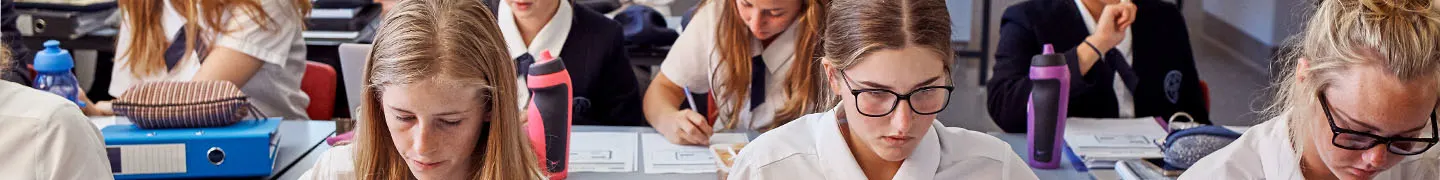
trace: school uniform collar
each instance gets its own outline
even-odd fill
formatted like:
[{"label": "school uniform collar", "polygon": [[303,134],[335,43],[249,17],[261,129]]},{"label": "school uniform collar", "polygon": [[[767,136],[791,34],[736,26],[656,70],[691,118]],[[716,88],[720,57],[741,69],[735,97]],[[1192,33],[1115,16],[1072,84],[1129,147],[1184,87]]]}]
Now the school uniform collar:
[{"label": "school uniform collar", "polygon": [[552,55],[558,57],[561,52],[570,32],[574,18],[574,14],[572,6],[569,1],[561,0],[556,12],[550,20],[537,34],[528,47],[525,44],[512,11],[509,6],[503,3],[498,4],[497,16],[499,25],[507,47],[511,60],[528,53],[537,58],[542,51],[549,50]]},{"label": "school uniform collar", "polygon": [[796,25],[792,24],[785,31],[775,37],[776,39],[771,43],[769,47],[762,47],[763,44],[761,40],[752,38],[751,52],[752,56],[761,56],[764,60],[767,66],[768,73],[778,72],[782,65],[790,61],[793,57],[795,53],[795,46],[797,35]]},{"label": "school uniform collar", "polygon": [[[1271,146],[1277,148],[1258,148],[1262,155],[1261,168],[1266,169],[1267,177],[1287,177],[1285,179],[1291,179],[1296,180],[1303,179],[1303,175],[1300,170],[1299,152],[1294,149],[1290,138],[1289,121],[1288,115],[1275,118],[1277,121],[1270,124],[1273,128],[1273,135],[1279,135],[1261,139],[1259,146]],[[1257,135],[1272,135],[1270,132]]]},{"label": "school uniform collar", "polygon": [[938,171],[942,153],[936,128],[942,128],[933,122],[931,126],[920,140],[920,142],[911,154],[910,157],[906,159],[893,179],[935,179],[935,175]]},{"label": "school uniform collar", "polygon": [[[819,121],[814,124],[812,137],[816,137],[816,152],[822,164],[831,168],[824,168],[827,175],[826,179],[835,179],[850,178],[863,179],[864,175],[840,132],[840,127],[836,114],[838,106],[824,113]],[[941,152],[936,130],[932,126],[921,139],[920,143],[911,155],[903,163],[893,179],[933,179],[939,168]]]}]

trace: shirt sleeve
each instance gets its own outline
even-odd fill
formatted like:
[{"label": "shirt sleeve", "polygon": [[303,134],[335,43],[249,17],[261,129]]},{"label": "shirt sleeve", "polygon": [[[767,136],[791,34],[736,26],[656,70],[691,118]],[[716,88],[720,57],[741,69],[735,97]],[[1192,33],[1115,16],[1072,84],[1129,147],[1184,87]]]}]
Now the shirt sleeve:
[{"label": "shirt sleeve", "polygon": [[[733,180],[744,180],[759,179],[762,177],[758,177],[756,173],[754,173],[750,166],[733,166],[727,173],[724,179]],[[734,165],[739,165],[738,163]]]},{"label": "shirt sleeve", "polygon": [[[743,153],[735,154],[732,158],[731,166],[729,169],[724,179],[733,180],[739,180],[762,179],[756,172],[761,165],[756,163],[766,163],[764,162],[755,162],[758,161],[756,153],[748,153],[748,151],[740,151]],[[765,149],[763,145],[757,147],[755,142],[751,142],[745,150],[757,151],[758,150],[764,150],[758,152],[770,152],[769,149]]]},{"label": "shirt sleeve", "polygon": [[940,169],[935,176],[938,179],[984,179],[1007,180],[1034,180],[1039,179],[1029,166],[1013,149],[1008,143],[996,137],[987,134],[953,127],[937,129],[937,134],[949,134],[949,136],[941,135],[943,149],[946,154],[941,157]]},{"label": "shirt sleeve", "polygon": [[[1256,149],[1250,149],[1246,141],[1238,140],[1202,158],[1186,170],[1178,179],[1183,180],[1227,179],[1262,179],[1265,175],[1265,170],[1260,161],[1261,157]],[[1258,135],[1257,131],[1252,130],[1247,133]]]},{"label": "shirt sleeve", "polygon": [[41,149],[46,149],[40,153],[41,164],[36,165],[47,178],[57,180],[83,180],[114,179],[101,133],[77,107],[73,105],[66,104],[56,109],[49,118],[47,125],[43,126],[36,136],[39,143],[44,144]]},{"label": "shirt sleeve", "polygon": [[[815,179],[818,177],[823,177],[823,168],[819,168],[817,156],[811,155],[804,155],[793,154],[771,161],[760,161],[760,159],[753,157],[743,159],[737,158],[727,177],[730,180],[752,180],[775,179]],[[774,152],[772,151],[755,151],[758,152]]]},{"label": "shirt sleeve", "polygon": [[[1016,152],[1012,151],[1009,144],[994,137],[985,137],[985,140],[977,141],[973,143],[982,143],[991,145],[985,151],[992,152],[987,161],[992,160],[999,163],[992,165],[986,165],[985,161],[972,161],[962,162],[959,164],[968,164],[961,167],[975,167],[973,172],[961,174],[971,174],[961,176],[970,176],[962,179],[992,179],[1015,180],[1035,180],[1040,179],[1029,166]],[[986,173],[988,172],[999,172],[997,173]],[[979,136],[989,136],[983,134]],[[968,163],[979,163],[977,164],[970,164]]]},{"label": "shirt sleeve", "polygon": [[301,180],[319,180],[342,179],[358,179],[353,168],[353,146],[349,145],[332,147],[331,149],[324,152],[312,167],[298,178]]},{"label": "shirt sleeve", "polygon": [[708,93],[710,88],[709,75],[713,70],[710,62],[714,60],[715,40],[714,35],[718,17],[718,4],[712,3],[706,3],[702,8],[697,10],[689,25],[681,34],[671,48],[661,66],[660,72],[677,85],[691,89],[692,93]]},{"label": "shirt sleeve", "polygon": [[214,43],[217,47],[228,48],[248,55],[268,64],[272,64],[283,67],[290,56],[291,49],[297,41],[304,40],[301,35],[302,29],[299,14],[291,1],[277,0],[262,0],[261,5],[269,19],[266,27],[258,26],[260,20],[247,15],[245,11],[237,9],[229,13],[231,21],[225,24],[223,31],[230,31],[220,35]]},{"label": "shirt sleeve", "polygon": [[1005,177],[998,179],[1021,180],[1035,180],[1039,178],[1032,170],[1024,160],[1019,157],[1015,152],[1007,150],[1002,151],[1007,155],[1003,155],[1004,167],[1002,173]]}]

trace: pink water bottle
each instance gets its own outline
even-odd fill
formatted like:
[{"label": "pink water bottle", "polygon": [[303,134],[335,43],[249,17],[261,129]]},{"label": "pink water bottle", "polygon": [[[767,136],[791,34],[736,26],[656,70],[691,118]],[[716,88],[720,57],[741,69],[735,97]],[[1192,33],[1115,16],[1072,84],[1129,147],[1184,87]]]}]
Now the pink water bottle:
[{"label": "pink water bottle", "polygon": [[571,131],[573,108],[573,94],[571,78],[562,61],[556,58],[547,50],[542,52],[538,61],[530,66],[527,76],[527,88],[531,93],[531,99],[527,107],[527,129],[530,141],[535,150],[544,170],[548,173],[551,179],[565,179],[568,175],[569,136]]}]

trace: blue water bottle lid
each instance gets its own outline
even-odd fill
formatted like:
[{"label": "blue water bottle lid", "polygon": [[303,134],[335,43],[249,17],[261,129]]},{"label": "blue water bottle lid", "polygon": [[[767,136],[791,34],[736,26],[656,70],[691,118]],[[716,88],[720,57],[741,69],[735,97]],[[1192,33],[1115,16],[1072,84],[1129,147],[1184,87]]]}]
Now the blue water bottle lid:
[{"label": "blue water bottle lid", "polygon": [[49,40],[43,43],[45,48],[36,54],[34,62],[34,67],[36,71],[43,72],[49,72],[68,71],[74,67],[74,62],[68,50],[60,49],[58,40]]}]

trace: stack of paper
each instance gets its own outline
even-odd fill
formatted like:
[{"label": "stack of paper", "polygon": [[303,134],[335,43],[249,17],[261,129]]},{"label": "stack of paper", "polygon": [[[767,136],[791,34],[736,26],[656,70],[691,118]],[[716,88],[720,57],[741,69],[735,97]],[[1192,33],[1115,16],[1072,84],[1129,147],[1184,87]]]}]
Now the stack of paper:
[{"label": "stack of paper", "polygon": [[569,172],[634,172],[636,167],[635,163],[638,144],[638,133],[630,132],[572,132],[571,149],[569,160],[570,164],[568,168]]},{"label": "stack of paper", "polygon": [[1109,169],[1114,167],[1116,161],[1147,158],[1163,158],[1163,152],[1156,140],[1163,139],[1168,135],[1153,117],[1128,119],[1110,119],[1078,118],[1072,117],[1067,119],[1064,138],[1071,151],[1085,162],[1086,167],[1092,169]]},{"label": "stack of paper", "polygon": [[307,18],[317,18],[340,19],[349,19],[353,17],[358,14],[360,8],[313,8]]},{"label": "stack of paper", "polygon": [[89,118],[91,123],[98,129],[103,129],[108,126],[112,125],[121,124],[131,124],[127,118],[116,116],[90,116]]},{"label": "stack of paper", "polygon": [[1161,170],[1159,167],[1143,161],[1127,160],[1115,162],[1115,170],[1118,176],[1119,175],[1121,180],[1174,180],[1175,178],[1166,176],[1162,173],[1157,171]]}]

